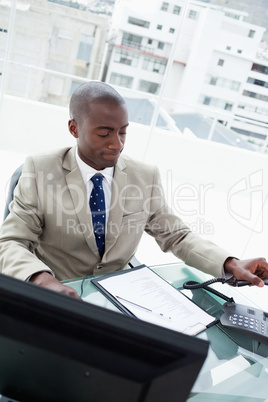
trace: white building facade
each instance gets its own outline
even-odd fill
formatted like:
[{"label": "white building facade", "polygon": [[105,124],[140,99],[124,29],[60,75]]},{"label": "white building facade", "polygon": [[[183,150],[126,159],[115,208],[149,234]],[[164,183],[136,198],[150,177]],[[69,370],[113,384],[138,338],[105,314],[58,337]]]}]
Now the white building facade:
[{"label": "white building facade", "polygon": [[0,2],[0,80],[2,75],[4,58],[5,58],[9,39],[10,44],[7,73],[5,79],[5,90],[6,94],[65,106],[68,102],[69,97],[76,85],[80,84],[82,79],[98,79],[107,34],[108,20],[107,16],[77,9],[42,0],[17,0],[13,33],[9,32],[9,23],[13,10],[11,9],[13,2],[6,1]]},{"label": "white building facade", "polygon": [[[196,1],[190,2],[189,7],[185,10],[185,2],[170,0],[165,2],[156,0],[154,8],[143,5],[126,0],[118,0],[114,12],[107,53],[102,78],[111,84],[150,94],[158,95],[161,89],[161,84],[165,80],[164,100],[163,105],[170,114],[193,109],[217,116],[218,120],[248,138],[263,142],[268,134],[268,60],[257,58],[265,28],[244,22],[245,13]],[[168,70],[168,76],[164,77],[171,54],[173,58],[172,64]]]}]

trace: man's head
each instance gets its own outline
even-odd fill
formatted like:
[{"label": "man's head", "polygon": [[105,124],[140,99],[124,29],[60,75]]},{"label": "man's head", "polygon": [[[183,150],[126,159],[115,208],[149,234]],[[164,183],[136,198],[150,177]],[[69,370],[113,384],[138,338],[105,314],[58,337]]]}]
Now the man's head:
[{"label": "man's head", "polygon": [[126,135],[126,129],[128,125],[128,115],[126,105],[124,100],[118,92],[108,84],[97,81],[92,81],[81,85],[76,89],[71,98],[70,103],[70,119],[68,123],[70,133],[77,139],[78,153],[81,159],[89,165],[98,170],[113,166],[117,163],[119,156],[123,149]]}]

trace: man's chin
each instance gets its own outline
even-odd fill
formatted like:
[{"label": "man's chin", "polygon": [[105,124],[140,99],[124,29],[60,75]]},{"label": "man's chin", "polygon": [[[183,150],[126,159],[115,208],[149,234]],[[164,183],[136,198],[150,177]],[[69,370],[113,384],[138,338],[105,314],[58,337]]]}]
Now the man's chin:
[{"label": "man's chin", "polygon": [[105,157],[105,161],[104,162],[106,165],[106,167],[111,167],[115,166],[119,158],[120,154],[115,156],[110,155],[106,155]]}]

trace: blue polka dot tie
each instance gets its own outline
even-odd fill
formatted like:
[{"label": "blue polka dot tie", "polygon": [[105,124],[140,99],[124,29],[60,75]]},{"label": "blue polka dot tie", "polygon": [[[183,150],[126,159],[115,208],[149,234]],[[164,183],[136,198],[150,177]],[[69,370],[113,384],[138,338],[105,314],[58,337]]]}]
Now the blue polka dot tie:
[{"label": "blue polka dot tie", "polygon": [[105,198],[103,189],[102,184],[103,177],[101,173],[96,173],[91,179],[94,186],[90,198],[90,202],[89,202],[92,214],[92,218],[93,228],[95,236],[96,242],[100,256],[102,257],[104,253],[105,241]]}]

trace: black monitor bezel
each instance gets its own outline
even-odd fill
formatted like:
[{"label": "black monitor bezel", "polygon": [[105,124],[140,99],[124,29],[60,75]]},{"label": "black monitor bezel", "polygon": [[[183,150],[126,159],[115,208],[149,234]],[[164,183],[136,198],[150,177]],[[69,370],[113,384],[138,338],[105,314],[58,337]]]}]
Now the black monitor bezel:
[{"label": "black monitor bezel", "polygon": [[[62,360],[63,372],[70,364],[70,369],[66,374],[66,379],[76,364],[78,372],[82,366],[84,376],[96,375],[101,384],[101,377],[118,383],[117,389],[122,381],[122,393],[135,384],[140,386],[139,401],[147,401],[145,394],[149,394],[149,389],[156,380],[162,377],[169,377],[169,373],[191,366],[192,378],[187,379],[189,388],[194,381],[206,357],[208,349],[208,341],[163,328],[92,304],[25,282],[0,274],[0,394],[22,401],[31,401],[31,381],[27,381],[28,377],[40,378],[48,369],[40,368],[34,360],[41,356],[44,364],[48,355],[48,366],[53,362]],[[72,371],[73,386],[76,390],[77,401],[83,400],[86,391],[79,377],[75,386],[76,376]],[[33,392],[36,399],[37,386],[35,386]],[[122,394],[122,401],[127,397]],[[119,392],[117,399],[121,401]],[[14,364],[8,359],[14,359]],[[20,367],[20,373],[15,367]]]}]

